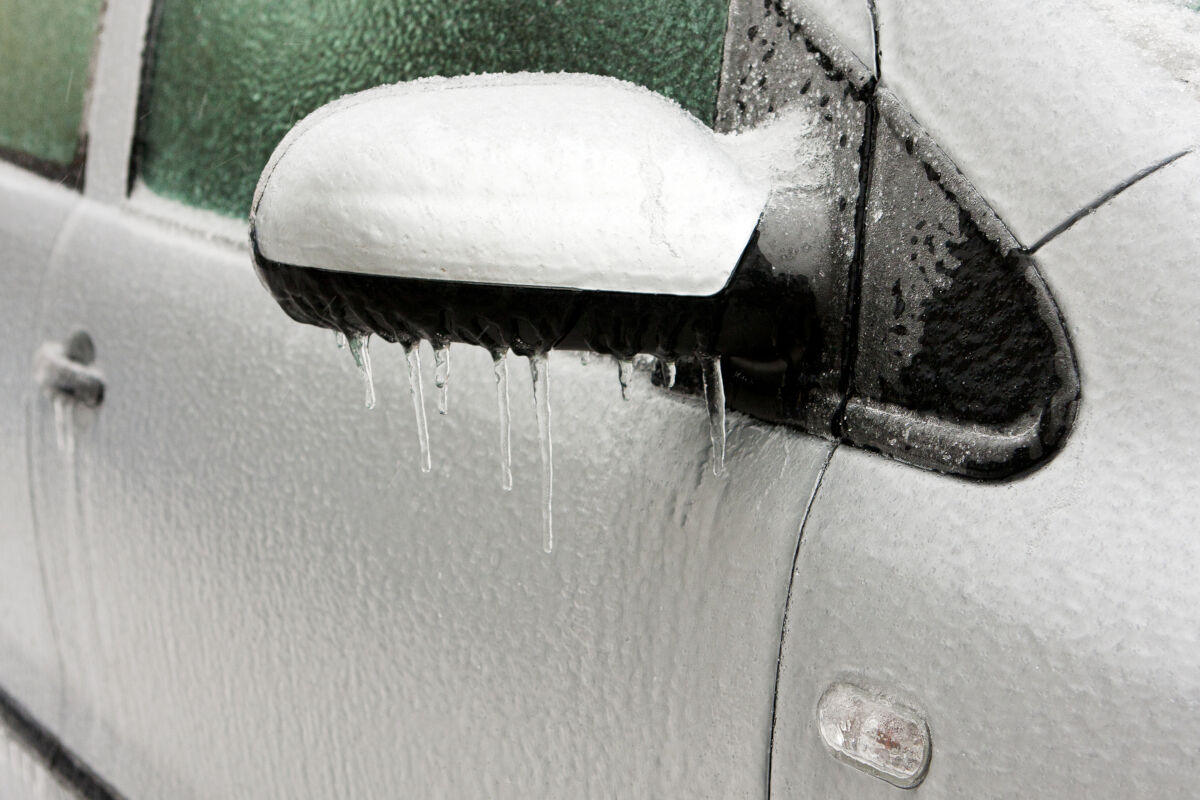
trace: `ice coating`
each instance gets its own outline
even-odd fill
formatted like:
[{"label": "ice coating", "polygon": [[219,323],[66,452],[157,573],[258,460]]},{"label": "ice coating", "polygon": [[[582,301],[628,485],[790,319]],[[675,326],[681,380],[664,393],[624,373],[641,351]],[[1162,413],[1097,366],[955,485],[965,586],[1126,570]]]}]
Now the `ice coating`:
[{"label": "ice coating", "polygon": [[618,375],[622,398],[629,401],[630,395],[630,385],[632,380],[633,370],[633,364],[632,360],[624,359],[618,360]]},{"label": "ice coating", "polygon": [[348,338],[349,348],[356,365],[363,377],[365,388],[365,407],[372,410],[377,402],[373,383],[373,376],[369,350],[369,335],[365,336],[358,334],[353,334]]},{"label": "ice coating", "polygon": [[508,385],[507,352],[498,352],[493,354],[496,385],[500,443],[500,454],[502,485],[503,491],[511,491],[513,487],[511,460],[511,416]]},{"label": "ice coating", "polygon": [[1114,15],[1113,2],[1043,2],[1023,0],[1002,4],[938,0],[910,3],[876,2],[885,84],[971,182],[1021,243],[1030,245],[1083,206],[1142,169],[1196,145],[1200,121],[1200,104],[1184,80],[1188,69],[1182,61],[1139,43],[1158,34],[1137,35],[1127,19],[1135,15],[1149,20],[1163,11],[1150,3],[1121,3],[1122,12]]},{"label": "ice coating", "polygon": [[875,41],[871,11],[867,0],[806,0],[802,3],[797,0],[783,0],[782,7],[790,19],[804,23],[811,29],[817,23],[836,39],[828,44],[824,41],[832,37],[823,37],[822,44],[847,50],[868,69],[873,69]]},{"label": "ice coating", "polygon": [[1143,57],[1158,64],[1181,83],[1181,89],[1190,93],[1193,99],[1200,99],[1200,48],[1195,47],[1200,38],[1200,9],[1194,0],[1146,0],[1142,3],[1131,4],[1122,0],[1091,0],[1089,5],[1098,11],[1115,33],[1138,48]]},{"label": "ice coating", "polygon": [[333,102],[303,120],[281,141],[260,180],[251,216],[255,240],[265,258],[296,266],[460,282],[683,295],[712,295],[726,284],[756,225],[769,193],[765,182],[746,177],[709,129],[668,99],[620,80],[586,75],[522,74],[423,80],[377,88]]},{"label": "ice coating", "polygon": [[662,366],[664,386],[669,389],[674,388],[677,374],[676,361],[665,360],[661,362]]},{"label": "ice coating", "polygon": [[725,397],[720,358],[715,356],[701,356],[702,377],[706,406],[709,416],[711,445],[712,443],[713,474],[718,477],[723,476],[725,471],[724,461],[726,444],[725,413]]},{"label": "ice coating", "polygon": [[435,361],[435,384],[439,391],[438,402],[438,413],[445,416],[448,412],[448,385],[450,365],[449,360],[449,344],[442,344],[435,347],[434,353]]},{"label": "ice coating", "polygon": [[917,712],[885,697],[850,684],[838,682],[832,685],[819,699],[817,711],[818,729],[825,742],[841,760],[902,788],[910,788],[920,783],[928,766],[931,753],[928,726]]},{"label": "ice coating", "polygon": [[75,404],[71,399],[61,395],[56,395],[53,400],[53,410],[55,426],[56,444],[59,452],[64,453],[68,459],[73,459],[75,447]]},{"label": "ice coating", "polygon": [[543,550],[547,553],[552,552],[553,546],[552,504],[553,490],[553,467],[548,357],[544,353],[531,356],[529,361],[536,411],[539,445],[542,468],[542,507],[543,529]]},{"label": "ice coating", "polygon": [[417,343],[403,345],[407,362],[410,391],[410,395],[413,407],[421,458],[420,468],[422,472],[431,472],[431,456],[426,415],[424,405],[423,386],[421,374],[419,348]]}]

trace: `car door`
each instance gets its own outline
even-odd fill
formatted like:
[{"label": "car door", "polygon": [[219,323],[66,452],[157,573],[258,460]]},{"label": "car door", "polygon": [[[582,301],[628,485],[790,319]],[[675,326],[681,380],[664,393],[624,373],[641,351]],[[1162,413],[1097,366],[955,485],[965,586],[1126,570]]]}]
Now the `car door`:
[{"label": "car door", "polygon": [[[158,7],[131,193],[113,192],[124,176],[88,184],[50,263],[40,332],[47,342],[86,330],[106,389],[96,409],[72,406],[59,447],[51,398],[30,394],[36,497],[53,621],[61,634],[72,714],[53,732],[107,780],[128,796],[301,796],[758,795],[764,788],[781,620],[802,519],[832,444],[745,418],[730,425],[727,478],[714,477],[703,402],[662,393],[641,370],[623,401],[614,361],[551,356],[556,545],[550,556],[541,550],[541,482],[533,404],[525,360],[509,357],[514,488],[502,489],[496,379],[491,358],[480,349],[452,347],[448,415],[430,415],[432,471],[423,475],[401,348],[371,348],[378,405],[368,412],[354,361],[323,331],[297,326],[281,313],[253,275],[243,213],[256,172],[272,145],[245,104],[262,102],[277,129],[343,84],[297,81],[306,52],[334,71],[366,65],[353,79],[374,82],[411,75],[374,71],[373,60],[408,30],[411,18],[357,20],[362,40],[325,42],[337,4],[319,4],[315,17],[261,3],[250,25],[241,4],[164,2]],[[725,6],[648,3],[649,29],[619,8],[561,10],[520,61],[497,55],[444,68],[621,68],[712,115]],[[131,126],[135,50],[125,40],[95,84]],[[218,72],[238,52],[266,54],[272,77],[244,87]],[[435,19],[465,27],[459,53],[505,30],[471,34],[476,16],[439,11]],[[111,30],[136,30],[139,8],[111,3],[104,23]],[[132,141],[112,135],[102,163],[127,163]],[[680,44],[645,51],[625,40],[661,34]],[[586,36],[589,63],[565,63]],[[207,114],[224,115],[214,127],[187,128]],[[431,352],[422,351],[425,384],[432,385]]]},{"label": "car door", "polygon": [[[0,705],[7,720],[11,702],[18,702],[44,720],[61,721],[64,707],[60,651],[43,589],[43,561],[30,501],[28,422],[35,409],[30,389],[31,358],[38,345],[37,320],[43,282],[59,230],[80,200],[78,189],[83,167],[81,143],[87,71],[99,17],[99,3],[50,3],[40,10],[26,4],[0,3],[0,188],[0,312],[6,343],[0,350],[0,536]],[[0,795],[18,797],[53,788],[40,787],[33,759],[23,756],[14,730],[4,727]]]}]

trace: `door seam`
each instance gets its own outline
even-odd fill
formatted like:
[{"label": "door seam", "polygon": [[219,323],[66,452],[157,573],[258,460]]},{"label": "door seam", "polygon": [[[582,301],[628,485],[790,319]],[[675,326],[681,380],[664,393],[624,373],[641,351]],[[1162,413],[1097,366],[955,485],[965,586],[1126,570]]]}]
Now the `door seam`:
[{"label": "door seam", "polygon": [[804,537],[804,531],[831,460],[839,445],[835,441],[830,447],[820,468],[801,518],[790,572],[782,617],[772,699],[770,727],[767,754],[765,797],[770,800],[771,794],[774,744],[779,694],[779,684],[783,651],[787,633],[795,577]]}]

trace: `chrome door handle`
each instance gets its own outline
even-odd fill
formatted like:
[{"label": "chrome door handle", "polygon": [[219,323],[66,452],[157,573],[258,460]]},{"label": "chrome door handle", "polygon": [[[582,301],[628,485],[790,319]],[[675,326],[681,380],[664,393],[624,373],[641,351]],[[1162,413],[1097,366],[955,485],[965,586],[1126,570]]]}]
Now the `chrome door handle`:
[{"label": "chrome door handle", "polygon": [[36,352],[34,358],[34,374],[36,382],[50,393],[78,402],[90,408],[98,407],[104,398],[105,385],[101,373],[92,365],[95,359],[95,347],[89,335],[85,332],[80,331],[73,334],[64,343],[46,342]]}]

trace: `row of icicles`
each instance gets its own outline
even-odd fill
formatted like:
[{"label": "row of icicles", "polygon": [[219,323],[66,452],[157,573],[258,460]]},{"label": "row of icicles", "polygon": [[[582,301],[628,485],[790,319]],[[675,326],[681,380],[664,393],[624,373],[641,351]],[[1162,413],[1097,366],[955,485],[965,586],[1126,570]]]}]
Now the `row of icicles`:
[{"label": "row of icicles", "polygon": [[[553,490],[553,475],[548,356],[542,352],[529,358],[537,421],[542,473],[543,550],[549,554],[553,547],[552,502]],[[714,476],[724,475],[725,435],[725,397],[719,355],[701,358],[703,387],[710,425]],[[507,492],[513,488],[511,461],[511,416],[509,404],[507,351],[493,354],[500,428],[501,486]],[[410,391],[417,428],[422,473],[431,471],[431,458],[418,345],[404,344]],[[348,347],[356,365],[364,379],[366,409],[374,408],[376,400],[369,349],[369,335],[347,335],[338,332],[336,345],[341,349]],[[435,369],[434,378],[438,393],[438,412],[443,415],[448,414],[449,344],[434,347]],[[622,399],[629,400],[634,362],[623,359],[618,361]],[[666,388],[671,388],[675,385],[676,366],[673,361],[661,360]]]}]

